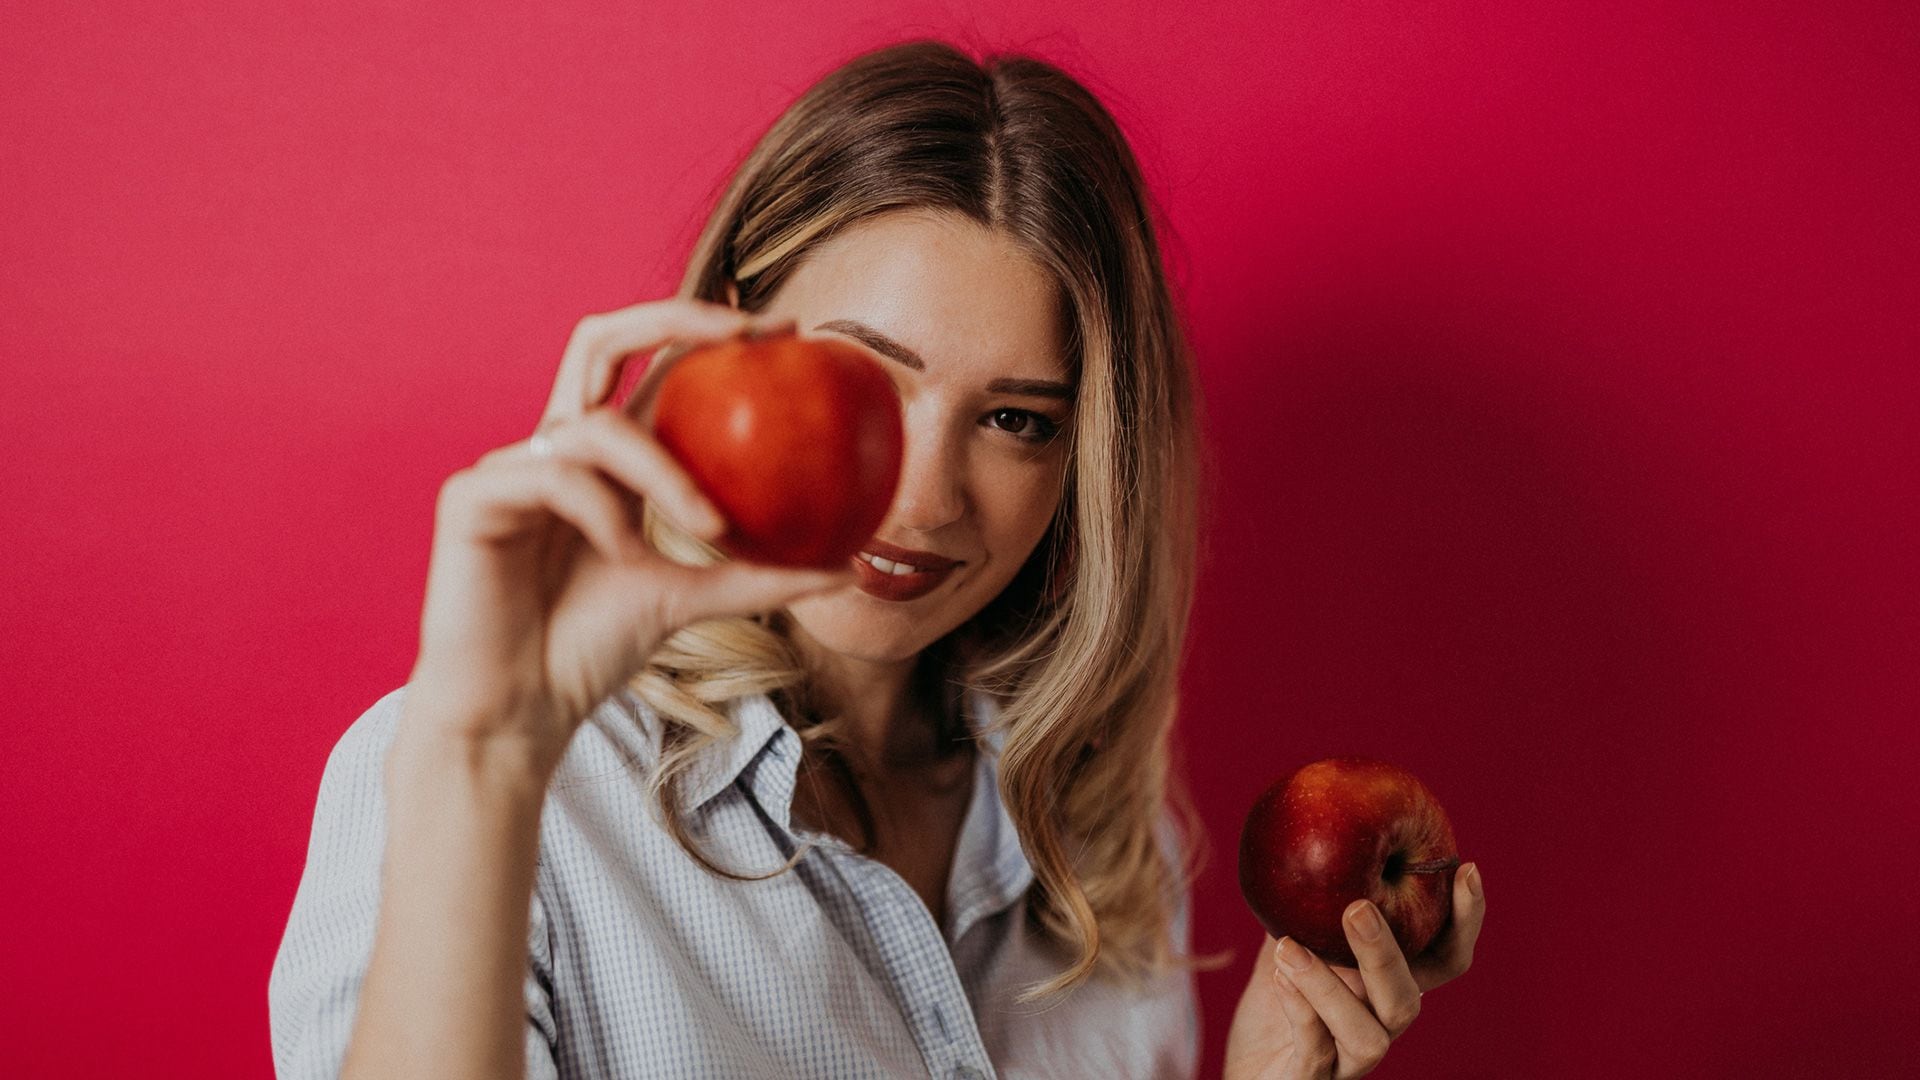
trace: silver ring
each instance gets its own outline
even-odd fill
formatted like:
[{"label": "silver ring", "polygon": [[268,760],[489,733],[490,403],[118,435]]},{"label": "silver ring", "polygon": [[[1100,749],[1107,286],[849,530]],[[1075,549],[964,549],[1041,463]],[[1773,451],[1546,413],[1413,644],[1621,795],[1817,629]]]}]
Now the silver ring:
[{"label": "silver ring", "polygon": [[532,456],[538,458],[552,457],[554,453],[554,446],[550,437],[543,431],[532,435],[528,441],[528,447]]}]

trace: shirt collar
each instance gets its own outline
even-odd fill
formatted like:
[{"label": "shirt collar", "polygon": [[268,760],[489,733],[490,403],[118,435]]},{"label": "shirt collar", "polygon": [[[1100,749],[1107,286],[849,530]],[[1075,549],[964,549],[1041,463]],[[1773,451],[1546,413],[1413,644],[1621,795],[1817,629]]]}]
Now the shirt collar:
[{"label": "shirt collar", "polygon": [[[697,758],[680,788],[685,809],[697,811],[734,783],[771,743],[781,739],[783,733],[794,740],[794,750],[798,749],[798,738],[766,693],[736,699],[728,703],[727,710],[737,729],[737,736],[719,743]],[[784,808],[779,815],[785,825],[785,811],[791,800],[791,781],[789,777]],[[791,765],[797,770],[799,758],[795,752]]]},{"label": "shirt collar", "polygon": [[[739,697],[724,706],[738,733],[736,737],[712,745],[697,757],[680,789],[683,808],[697,811],[739,779],[771,745],[785,743],[785,737],[794,738],[797,747],[798,737],[766,693]],[[992,722],[998,715],[998,705],[985,692],[969,691],[966,719],[982,745],[996,758],[1004,742],[1004,734]],[[790,783],[779,802],[790,805],[791,791]],[[775,815],[785,821],[787,805],[782,805]],[[788,763],[797,772],[798,756]],[[763,779],[758,768],[754,769],[755,780]],[[783,759],[789,755],[776,752],[774,756]]]},{"label": "shirt collar", "polygon": [[[1034,877],[1013,820],[999,793],[998,767],[1005,734],[998,724],[999,704],[991,695],[974,689],[966,697],[966,717],[977,738],[978,753],[973,791],[965,816],[948,885],[948,938],[955,942],[976,922],[1005,909],[1026,892]],[[682,806],[696,812],[742,779],[763,811],[783,828],[791,829],[792,798],[802,754],[799,737],[766,694],[737,698],[726,706],[739,734],[710,748],[695,761],[681,790]]]},{"label": "shirt collar", "polygon": [[969,718],[978,737],[978,753],[973,794],[966,813],[947,890],[947,926],[943,928],[950,942],[957,943],[974,924],[1007,908],[1025,894],[1034,877],[1014,822],[1001,797],[998,785],[999,757],[1004,744],[1004,730],[998,725],[999,704],[991,695],[976,691],[969,698]]}]

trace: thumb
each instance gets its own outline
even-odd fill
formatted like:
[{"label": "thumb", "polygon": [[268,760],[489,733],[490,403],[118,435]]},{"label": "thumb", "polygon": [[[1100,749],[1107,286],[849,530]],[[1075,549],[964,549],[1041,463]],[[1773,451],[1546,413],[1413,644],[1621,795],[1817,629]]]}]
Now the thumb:
[{"label": "thumb", "polygon": [[837,570],[796,569],[728,560],[708,567],[678,566],[672,573],[679,608],[674,621],[682,625],[714,617],[757,614],[778,609],[804,597],[854,585],[859,576],[851,567]]}]

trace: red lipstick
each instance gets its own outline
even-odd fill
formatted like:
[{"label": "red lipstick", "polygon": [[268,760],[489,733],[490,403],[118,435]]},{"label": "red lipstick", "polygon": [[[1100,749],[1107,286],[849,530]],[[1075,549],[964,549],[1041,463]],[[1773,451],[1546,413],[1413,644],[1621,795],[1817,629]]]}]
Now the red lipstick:
[{"label": "red lipstick", "polygon": [[[902,602],[925,595],[941,585],[962,562],[929,552],[904,548],[875,539],[864,545],[862,553],[852,559],[859,576],[859,586],[862,591],[879,599]],[[891,566],[877,566],[867,560],[869,556],[882,560]],[[904,573],[888,572],[901,566],[913,567],[911,571]]]},{"label": "red lipstick", "polygon": [[865,553],[912,566],[918,570],[943,570],[959,564],[960,560],[949,558],[932,553],[893,545],[875,537],[861,547]]}]

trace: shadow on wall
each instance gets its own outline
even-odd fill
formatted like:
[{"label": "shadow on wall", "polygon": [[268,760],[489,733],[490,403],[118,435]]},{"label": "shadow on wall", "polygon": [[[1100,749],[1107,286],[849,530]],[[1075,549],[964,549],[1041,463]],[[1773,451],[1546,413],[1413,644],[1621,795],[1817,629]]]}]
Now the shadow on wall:
[{"label": "shadow on wall", "polygon": [[[1184,753],[1214,848],[1197,904],[1198,949],[1234,949],[1235,965],[1202,980],[1216,1048],[1248,972],[1259,931],[1239,900],[1234,865],[1241,819],[1261,789],[1305,762],[1336,755],[1376,756],[1408,766],[1434,788],[1455,821],[1465,859],[1483,859],[1500,905],[1498,974],[1462,982],[1499,983],[1497,993],[1451,995],[1440,1024],[1463,1034],[1502,1030],[1502,1070],[1544,1058],[1544,1045],[1509,1027],[1491,1004],[1589,994],[1553,974],[1609,962],[1604,941],[1579,942],[1570,928],[1586,921],[1659,927],[1660,891],[1638,888],[1638,873],[1663,874],[1685,867],[1693,851],[1645,842],[1688,805],[1686,763],[1701,738],[1699,672],[1689,653],[1689,607],[1701,592],[1710,557],[1688,547],[1699,531],[1698,481],[1619,397],[1632,391],[1607,327],[1628,325],[1626,314],[1585,311],[1565,300],[1580,289],[1519,271],[1487,252],[1484,267],[1410,265],[1434,255],[1430,247],[1363,260],[1314,282],[1250,282],[1250,292],[1280,298],[1264,326],[1230,325],[1199,343],[1218,479],[1185,686]],[[1676,1017],[1648,1001],[1610,1003],[1647,1031],[1676,1024]],[[1421,1053],[1449,1041],[1432,1035],[1395,1052],[1403,1068],[1422,1075]],[[1591,1025],[1595,1053],[1618,1068],[1623,1049]],[[1596,881],[1596,864],[1637,869]],[[1555,1054],[1583,1036],[1555,1033]],[[1553,954],[1551,968],[1524,958]]]}]

